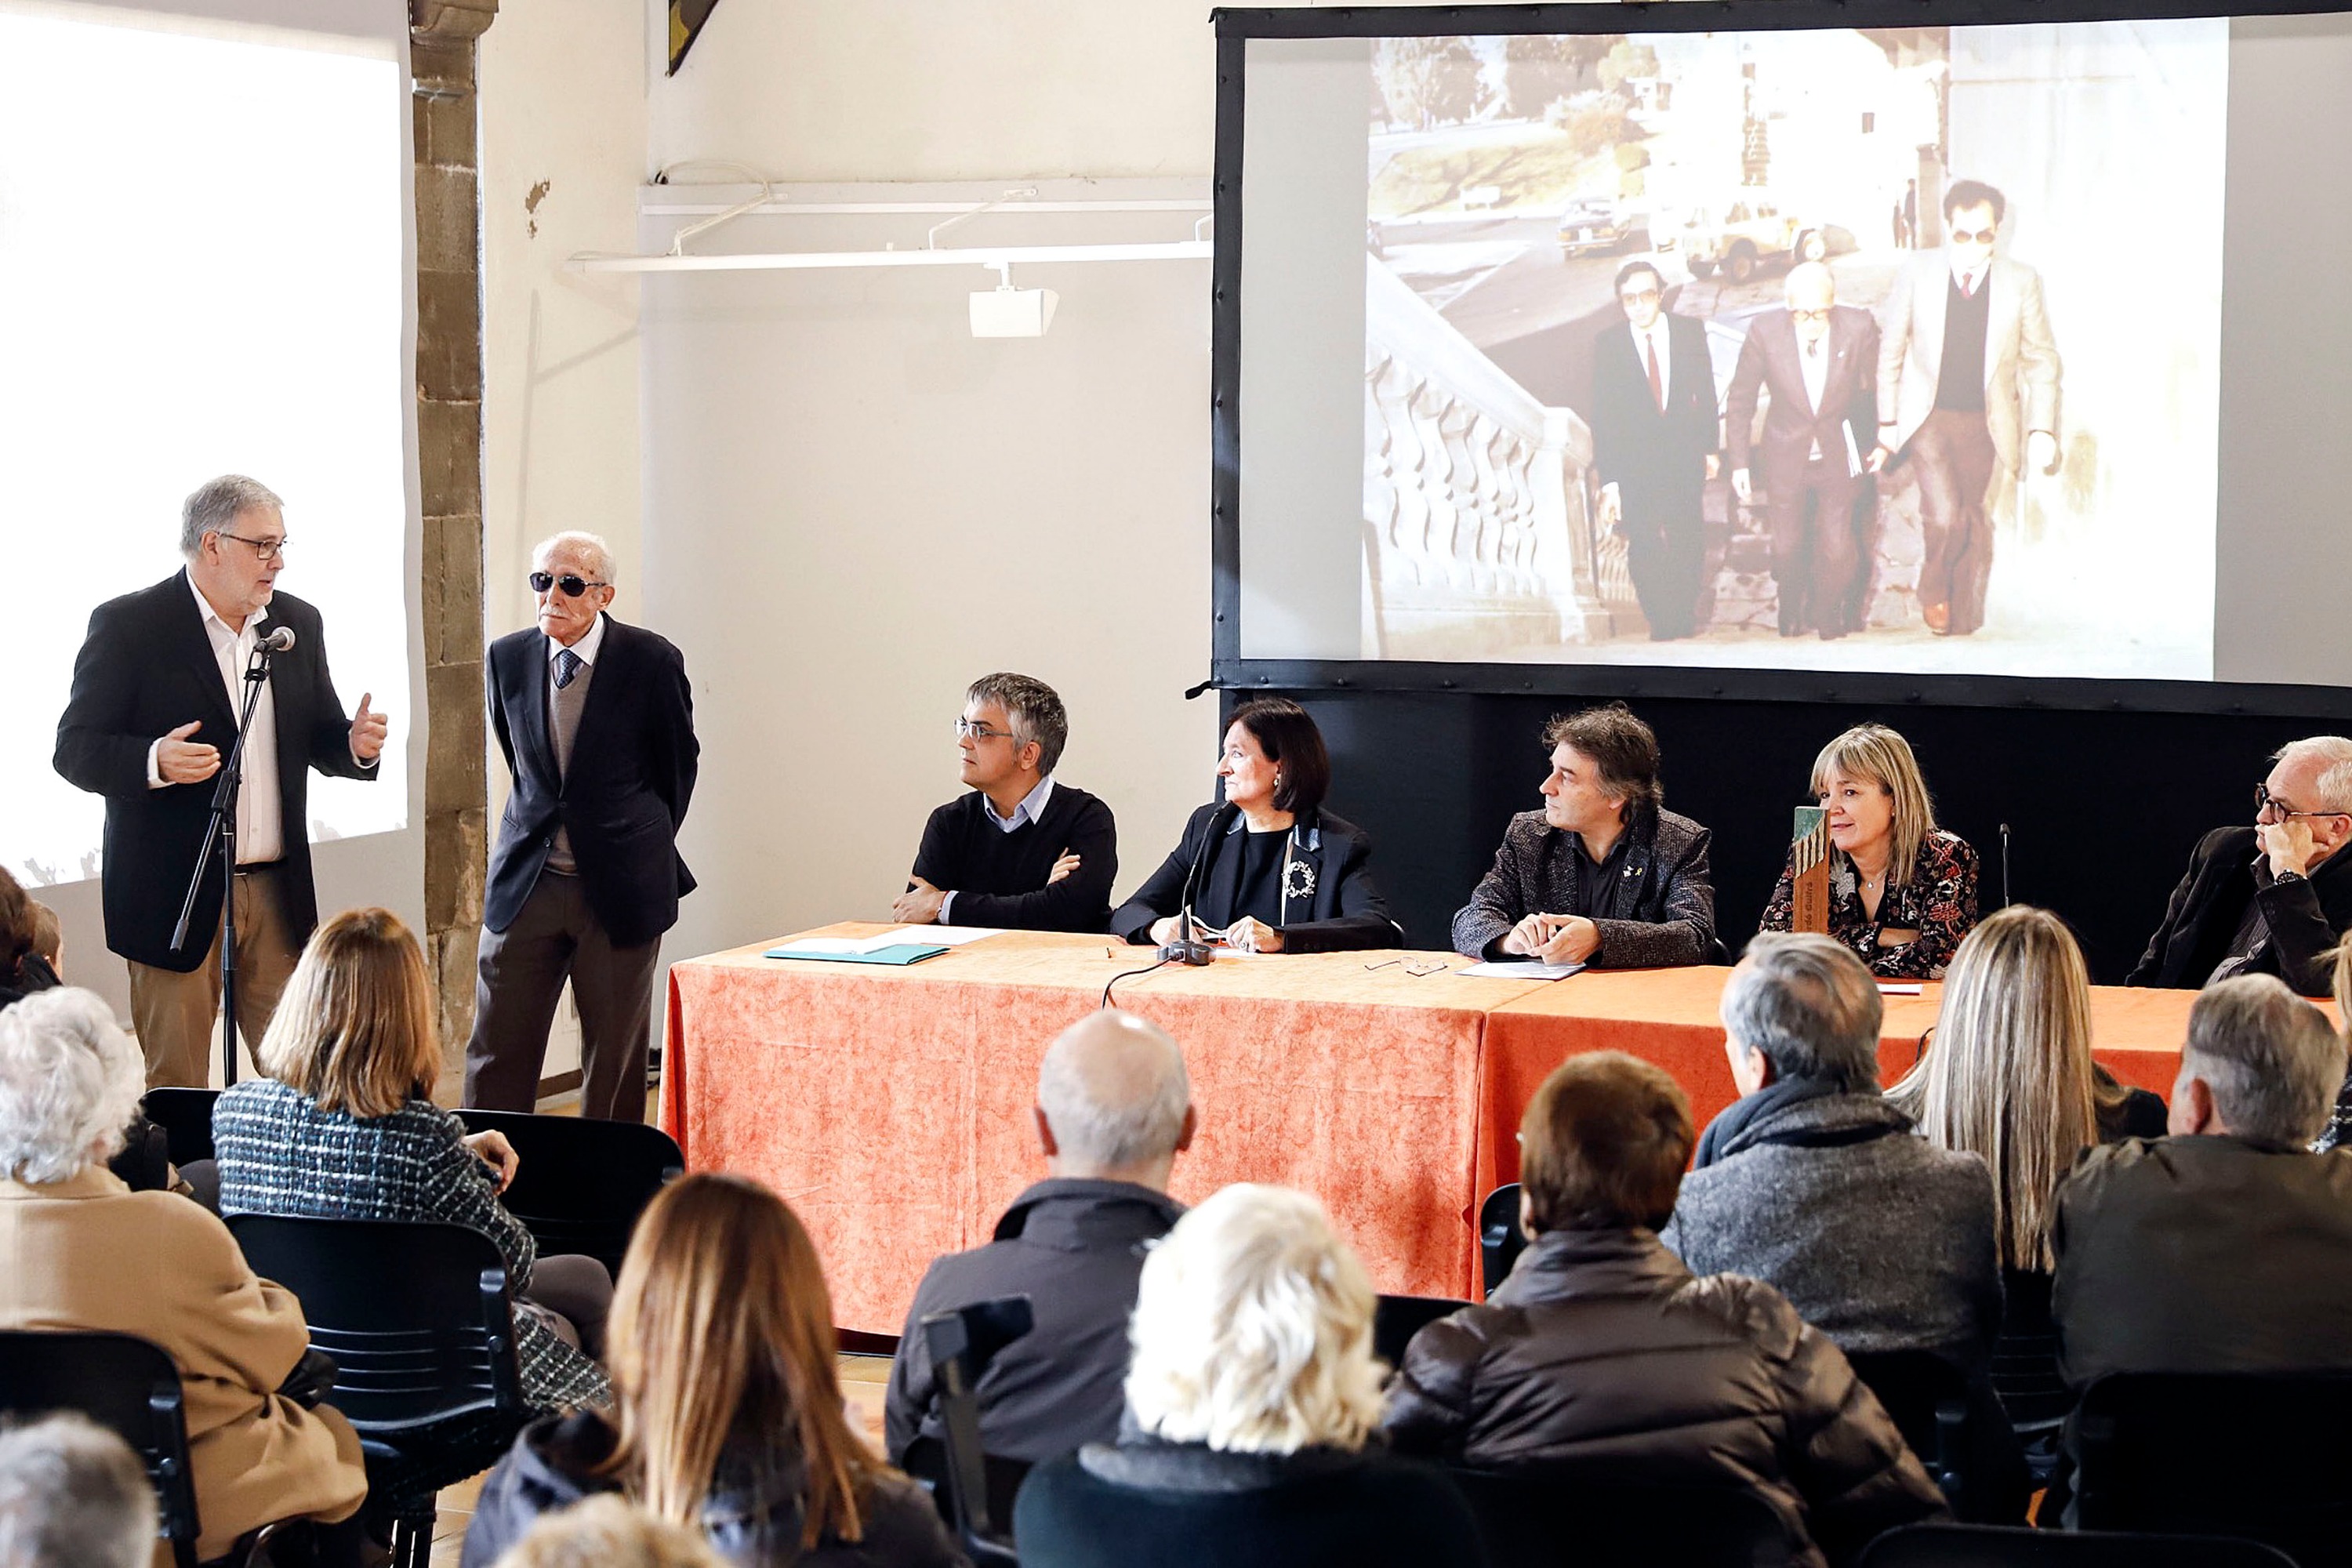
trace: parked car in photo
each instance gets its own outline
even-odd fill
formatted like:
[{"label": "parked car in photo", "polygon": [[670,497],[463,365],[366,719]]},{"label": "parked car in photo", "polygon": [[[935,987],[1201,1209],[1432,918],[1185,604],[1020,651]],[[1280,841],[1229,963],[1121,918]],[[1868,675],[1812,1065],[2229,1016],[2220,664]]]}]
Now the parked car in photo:
[{"label": "parked car in photo", "polygon": [[1812,226],[1780,207],[1767,192],[1749,191],[1718,207],[1693,207],[1659,239],[1659,247],[1678,249],[1695,275],[1705,279],[1719,268],[1734,282],[1746,283],[1767,262],[1789,262],[1798,234]]},{"label": "parked car in photo", "polygon": [[1570,203],[1563,213],[1557,226],[1557,239],[1564,257],[1607,253],[1646,246],[1647,222],[1612,201],[1584,197]]}]

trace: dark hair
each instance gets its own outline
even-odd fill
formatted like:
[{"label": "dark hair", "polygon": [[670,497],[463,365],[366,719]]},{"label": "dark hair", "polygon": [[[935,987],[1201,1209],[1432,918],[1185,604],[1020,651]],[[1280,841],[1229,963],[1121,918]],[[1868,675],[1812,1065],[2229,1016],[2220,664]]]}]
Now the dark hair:
[{"label": "dark hair", "polygon": [[37,906],[29,898],[16,879],[4,868],[0,868],[0,980],[16,973],[21,962],[36,946],[37,929]]},{"label": "dark hair", "polygon": [[1547,749],[1566,744],[1595,763],[1602,789],[1631,805],[1657,809],[1663,802],[1659,751],[1654,731],[1620,701],[1554,718],[1543,732]]},{"label": "dark hair", "polygon": [[1666,282],[1659,268],[1652,262],[1644,259],[1634,259],[1624,264],[1617,270],[1612,286],[1612,296],[1622,295],[1626,281],[1637,272],[1649,272],[1663,294]]},{"label": "dark hair", "polygon": [[1621,1052],[1605,1051],[1576,1056],[1553,1071],[1538,1088],[1521,1121],[1521,1178],[1534,1230],[1663,1226],[1674,1212],[1682,1175],[1693,1152],[1696,1135],[1687,1096],[1665,1070]]},{"label": "dark hair", "polygon": [[1062,754],[1067,740],[1067,718],[1062,700],[1052,688],[1033,678],[1012,672],[997,672],[978,679],[966,689],[966,703],[994,702],[1003,708],[1015,733],[1016,746],[1034,740],[1040,746],[1038,771],[1041,775],[1052,773]]},{"label": "dark hair", "polygon": [[1946,192],[1942,205],[1943,216],[1948,222],[1956,211],[1979,205],[1990,205],[1996,226],[2004,219],[2006,204],[2002,193],[1989,184],[1972,179],[1956,181]]},{"label": "dark hair", "polygon": [[1234,710],[1230,722],[1245,727],[1269,760],[1282,764],[1273,803],[1275,809],[1302,815],[1318,807],[1328,791],[1331,769],[1325,743],[1312,718],[1297,702],[1282,698],[1259,698],[1245,702]]}]

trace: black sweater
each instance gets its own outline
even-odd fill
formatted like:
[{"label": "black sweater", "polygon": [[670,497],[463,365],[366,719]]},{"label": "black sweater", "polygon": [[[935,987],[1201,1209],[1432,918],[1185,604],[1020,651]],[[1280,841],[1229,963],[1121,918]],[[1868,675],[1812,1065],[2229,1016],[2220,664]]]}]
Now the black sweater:
[{"label": "black sweater", "polygon": [[[958,925],[1086,932],[1103,932],[1110,913],[1108,899],[1117,870],[1116,827],[1111,811],[1099,798],[1056,780],[1041,818],[1004,833],[986,813],[984,794],[976,790],[934,810],[927,823],[912,874],[956,895],[947,914]],[[1047,884],[1054,864],[1066,851],[1081,857],[1080,868],[1058,883]]]}]

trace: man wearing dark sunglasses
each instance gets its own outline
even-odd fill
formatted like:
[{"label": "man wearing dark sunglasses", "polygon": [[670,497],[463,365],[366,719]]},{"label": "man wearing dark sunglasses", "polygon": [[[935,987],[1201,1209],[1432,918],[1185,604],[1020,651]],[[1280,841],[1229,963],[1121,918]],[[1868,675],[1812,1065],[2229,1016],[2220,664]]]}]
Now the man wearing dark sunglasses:
[{"label": "man wearing dark sunglasses", "polygon": [[2352,854],[2339,853],[2352,838],[2352,738],[2321,735],[2290,742],[2273,754],[2273,768],[2255,788],[2255,825],[2216,828],[2201,839],[2146,952],[2127,979],[2129,984],[2199,989],[2212,981],[2249,973],[2273,973],[2305,996],[2326,996],[2332,977],[2331,951],[2352,924]]},{"label": "man wearing dark sunglasses", "polygon": [[2035,268],[1994,251],[2007,205],[2000,191],[1978,180],[1959,180],[1947,189],[1942,205],[1946,245],[1919,254],[1900,272],[1883,310],[1878,388],[1881,449],[1911,464],[1919,488],[1924,553],[1917,590],[1923,622],[1937,636],[1969,636],[1983,626],[1995,519],[2011,506],[2021,472],[2056,472],[2061,365]]},{"label": "man wearing dark sunglasses", "polygon": [[696,882],[675,847],[698,768],[689,688],[680,652],[662,637],[611,617],[615,567],[609,546],[592,533],[562,532],[537,547],[529,581],[537,606],[537,626],[499,637],[485,655],[489,722],[514,782],[491,858],[480,943],[475,1026],[466,1052],[465,1105],[527,1112],[535,1107],[549,1032],[567,978],[580,1013],[583,1116],[642,1121],[657,945]]}]

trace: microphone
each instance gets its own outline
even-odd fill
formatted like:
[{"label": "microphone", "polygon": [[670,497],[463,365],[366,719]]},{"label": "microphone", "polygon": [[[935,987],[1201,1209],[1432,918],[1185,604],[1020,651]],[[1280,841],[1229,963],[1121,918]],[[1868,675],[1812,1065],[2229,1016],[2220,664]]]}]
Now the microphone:
[{"label": "microphone", "polygon": [[1999,825],[2000,843],[2002,906],[2006,907],[2011,904],[2010,861],[2011,825],[2004,821]]},{"label": "microphone", "polygon": [[1173,961],[1194,966],[1210,964],[1214,957],[1210,946],[1195,938],[1191,906],[1192,896],[1209,848],[1215,843],[1239,809],[1229,802],[1220,805],[1213,814],[1187,873],[1181,896],[1179,938],[1159,948],[1157,956],[1163,962]]},{"label": "microphone", "polygon": [[257,651],[263,651],[273,655],[289,651],[297,643],[297,635],[291,627],[280,626],[257,643]]}]

